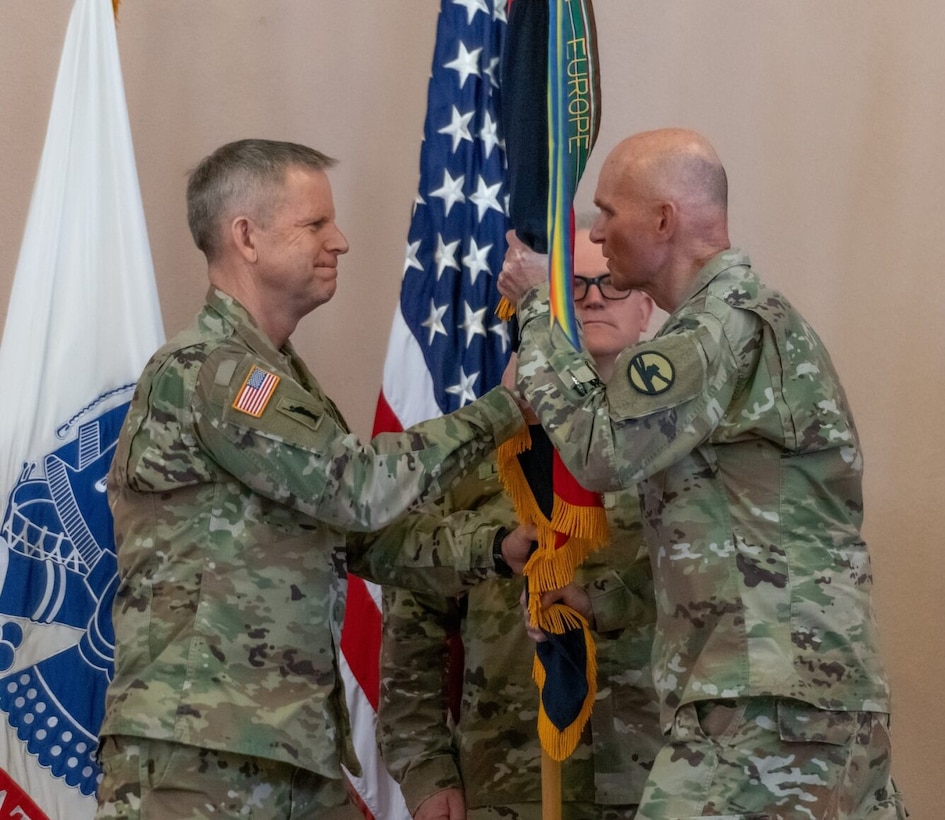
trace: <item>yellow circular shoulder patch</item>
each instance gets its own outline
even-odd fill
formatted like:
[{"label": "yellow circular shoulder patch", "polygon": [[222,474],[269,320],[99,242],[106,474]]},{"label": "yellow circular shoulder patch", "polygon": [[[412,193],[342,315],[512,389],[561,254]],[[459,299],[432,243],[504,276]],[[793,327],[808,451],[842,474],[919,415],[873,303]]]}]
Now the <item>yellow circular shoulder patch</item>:
[{"label": "yellow circular shoulder patch", "polygon": [[645,395],[656,396],[670,389],[675,381],[676,376],[673,364],[667,357],[660,353],[652,351],[639,353],[632,358],[627,369],[628,376],[630,383],[635,390]]}]

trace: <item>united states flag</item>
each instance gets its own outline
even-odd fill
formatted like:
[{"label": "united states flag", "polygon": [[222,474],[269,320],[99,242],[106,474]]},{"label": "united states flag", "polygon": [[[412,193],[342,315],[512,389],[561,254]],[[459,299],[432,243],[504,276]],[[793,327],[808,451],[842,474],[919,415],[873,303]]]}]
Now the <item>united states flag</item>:
[{"label": "united states flag", "polygon": [[254,366],[233,404],[234,408],[253,416],[257,417],[261,416],[280,379],[279,376]]},{"label": "united states flag", "polygon": [[[442,0],[437,32],[420,163],[420,183],[408,235],[400,301],[392,326],[373,432],[396,431],[463,406],[499,382],[510,353],[506,325],[494,316],[499,297],[495,281],[506,250],[505,233],[508,228],[505,154],[497,129],[500,57],[506,26],[506,0]],[[373,732],[377,705],[380,622],[377,590],[354,577],[350,578],[342,645],[342,661],[358,753],[365,776],[353,780],[368,810],[379,818],[410,817],[377,755]]]}]

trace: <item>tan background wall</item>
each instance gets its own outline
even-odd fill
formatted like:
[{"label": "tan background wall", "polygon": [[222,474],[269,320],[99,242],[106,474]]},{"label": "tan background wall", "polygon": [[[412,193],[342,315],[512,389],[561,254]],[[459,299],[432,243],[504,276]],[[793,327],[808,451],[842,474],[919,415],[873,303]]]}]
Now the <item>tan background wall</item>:
[{"label": "tan background wall", "polygon": [[[714,141],[730,173],[733,242],[749,250],[757,267],[800,306],[827,341],[854,406],[866,454],[866,535],[872,546],[880,620],[895,691],[895,768],[916,819],[939,820],[945,712],[938,699],[945,676],[945,603],[939,592],[943,564],[937,540],[945,497],[945,436],[940,411],[945,404],[945,289],[942,285],[945,223],[945,5],[939,0],[901,2],[729,0],[671,3],[660,0],[596,0],[603,63],[604,115],[601,139],[587,176],[592,182],[605,151],[624,134],[667,124],[699,128]],[[416,190],[418,157],[438,0],[124,0],[118,33],[131,123],[166,328],[172,334],[191,317],[206,290],[202,261],[185,228],[183,190],[186,170],[221,142],[250,135],[310,143],[343,161],[332,174],[339,221],[353,248],[342,261],[338,296],[300,325],[295,343],[360,434],[368,435],[399,283],[411,202]],[[71,2],[66,0],[0,0],[0,318],[4,318],[42,140]]]}]

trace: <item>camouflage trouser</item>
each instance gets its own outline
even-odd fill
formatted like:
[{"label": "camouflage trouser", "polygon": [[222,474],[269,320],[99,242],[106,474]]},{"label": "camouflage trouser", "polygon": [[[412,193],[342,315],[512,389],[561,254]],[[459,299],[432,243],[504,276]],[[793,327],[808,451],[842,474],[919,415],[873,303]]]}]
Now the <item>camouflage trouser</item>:
[{"label": "camouflage trouser", "polygon": [[[588,803],[563,802],[561,816],[562,820],[634,820],[636,813],[636,806],[612,806]],[[466,820],[542,820],[542,806],[538,801],[529,803],[506,804],[499,806],[467,808]]]},{"label": "camouflage trouser", "polygon": [[348,801],[342,781],[324,777],[280,762],[162,741],[117,736],[104,738],[99,752],[104,774],[98,790],[97,820],[217,820],[223,818],[249,818],[253,820],[303,820],[353,819],[362,817]]},{"label": "camouflage trouser", "polygon": [[887,715],[867,712],[827,712],[793,700],[769,698],[752,698],[739,700],[707,701],[680,707],[670,737],[657,756],[642,797],[637,820],[689,820],[696,817],[729,820],[898,820],[907,816],[890,777],[890,744]]}]

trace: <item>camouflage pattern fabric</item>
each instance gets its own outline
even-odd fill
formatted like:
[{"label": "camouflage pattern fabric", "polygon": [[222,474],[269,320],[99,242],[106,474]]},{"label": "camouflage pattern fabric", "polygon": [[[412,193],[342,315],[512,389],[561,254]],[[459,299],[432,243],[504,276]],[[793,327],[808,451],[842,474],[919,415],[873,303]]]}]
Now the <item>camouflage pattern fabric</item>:
[{"label": "camouflage pattern fabric", "polygon": [[348,723],[335,656],[344,602],[343,577],[347,531],[371,532],[445,489],[524,422],[509,393],[498,388],[471,406],[397,435],[384,435],[365,445],[351,434],[337,409],[288,345],[277,351],[239,303],[211,287],[206,306],[191,327],[159,351],[145,367],[117,446],[107,489],[115,520],[120,586],[115,600],[116,662],[101,734],[160,739],[279,761],[329,777],[339,777],[341,759],[358,772],[348,739]]},{"label": "camouflage pattern fabric", "polygon": [[225,818],[245,817],[257,820],[361,820],[361,813],[348,802],[344,786],[338,779],[331,779],[275,761],[230,754],[226,752],[140,738],[108,737],[102,747],[103,779],[98,792],[99,802],[96,820],[147,820],[152,817],[178,820],[218,820]]},{"label": "camouflage pattern fabric", "polygon": [[[580,803],[563,802],[561,809],[561,820],[633,820],[636,816],[636,807],[608,806]],[[543,820],[541,803],[532,802],[473,808],[467,810],[466,820]]]},{"label": "camouflage pattern fabric", "polygon": [[890,778],[890,741],[887,716],[879,712],[825,711],[797,701],[762,697],[728,701],[704,701],[684,706],[677,713],[670,740],[660,754],[638,815],[638,820],[663,820],[667,818],[740,818],[744,820],[798,820],[802,818],[830,818],[834,820],[899,820],[907,816]]},{"label": "camouflage pattern fabric", "polygon": [[518,304],[522,338],[518,372],[519,383],[572,473],[588,488],[610,491],[642,482],[645,533],[654,575],[658,615],[653,670],[667,732],[680,706],[701,700],[772,696],[795,699],[825,710],[889,712],[887,677],[878,652],[869,557],[862,535],[862,459],[850,408],[830,359],[817,335],[783,296],[765,286],[754,273],[747,255],[731,249],[712,258],[694,279],[689,292],[655,338],[623,351],[607,387],[595,378],[591,358],[577,351],[549,325],[547,287],[534,289]]},{"label": "camouflage pattern fabric", "polygon": [[[387,766],[401,785],[410,810],[439,789],[463,787],[470,817],[539,817],[541,796],[540,747],[537,735],[537,689],[531,677],[535,646],[525,633],[520,602],[522,579],[489,579],[473,587],[462,600],[385,588],[378,741]],[[619,620],[607,618],[609,633],[598,638],[599,696],[579,748],[562,766],[564,818],[604,817],[632,817],[652,762],[661,744],[657,702],[649,671],[655,608],[648,560],[642,541],[636,494],[624,493],[620,504],[610,494],[606,500],[614,542],[579,569],[576,580],[587,588],[597,607],[620,611]],[[449,726],[445,673],[448,656],[446,637],[459,630],[464,648],[463,686],[459,721],[453,732]],[[496,487],[491,498],[477,510],[484,520],[493,520],[493,527],[514,525],[514,514],[508,499]]]}]

